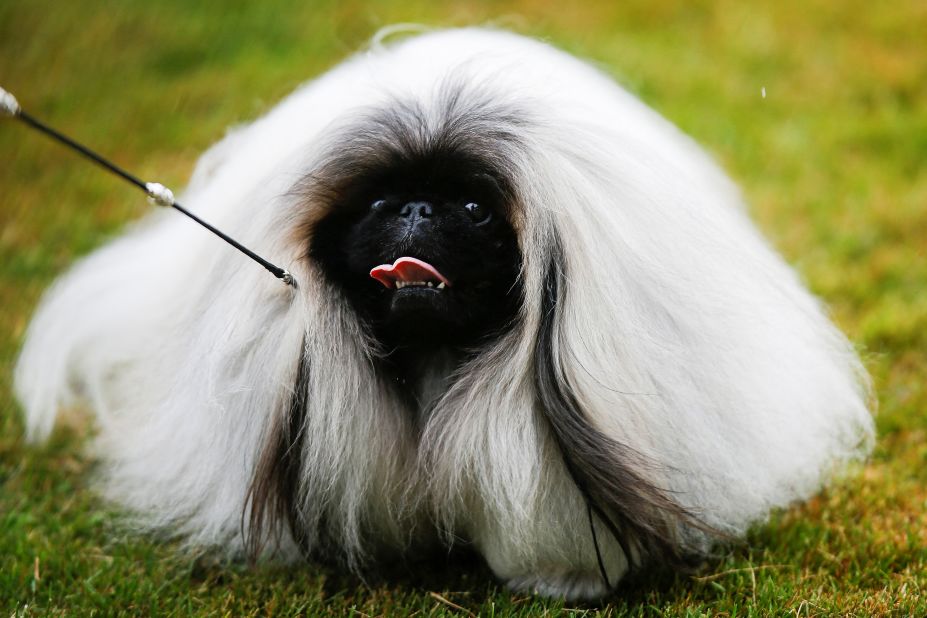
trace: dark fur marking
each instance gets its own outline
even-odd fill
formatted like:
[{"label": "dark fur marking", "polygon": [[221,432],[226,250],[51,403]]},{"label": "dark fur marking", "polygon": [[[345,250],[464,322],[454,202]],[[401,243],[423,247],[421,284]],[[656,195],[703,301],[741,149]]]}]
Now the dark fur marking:
[{"label": "dark fur marking", "polygon": [[644,558],[654,559],[678,568],[692,566],[692,553],[680,537],[681,528],[687,526],[714,536],[722,534],[700,521],[690,512],[673,500],[666,491],[657,487],[638,471],[652,466],[641,454],[601,433],[588,422],[571,386],[565,379],[560,362],[554,353],[556,314],[560,299],[564,261],[560,247],[554,246],[547,269],[542,307],[542,320],[535,350],[535,385],[538,398],[563,457],[566,468],[591,510],[613,535],[625,554],[632,569],[638,567]]},{"label": "dark fur marking", "polygon": [[[303,345],[292,396],[284,415],[277,417],[269,433],[256,465],[245,503],[242,525],[247,555],[252,562],[258,559],[268,543],[274,544],[280,540],[286,525],[304,555],[308,555],[306,531],[299,514],[297,498],[302,470],[302,446],[300,438],[305,421],[307,407],[309,368]],[[247,514],[248,526],[244,521]]]}]

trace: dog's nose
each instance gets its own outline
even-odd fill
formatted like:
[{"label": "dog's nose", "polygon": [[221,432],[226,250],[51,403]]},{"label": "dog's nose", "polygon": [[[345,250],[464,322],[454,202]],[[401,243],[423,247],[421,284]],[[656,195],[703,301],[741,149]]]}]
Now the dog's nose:
[{"label": "dog's nose", "polygon": [[399,212],[399,217],[408,218],[412,221],[419,218],[428,218],[432,216],[433,212],[433,208],[431,203],[422,201],[414,201],[403,205]]}]

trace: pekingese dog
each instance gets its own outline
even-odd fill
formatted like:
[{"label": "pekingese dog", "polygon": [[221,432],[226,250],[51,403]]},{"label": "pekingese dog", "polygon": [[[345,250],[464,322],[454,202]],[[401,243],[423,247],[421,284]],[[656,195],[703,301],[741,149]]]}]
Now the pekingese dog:
[{"label": "pekingese dog", "polygon": [[840,465],[869,451],[873,432],[866,376],[851,346],[748,220],[734,186],[689,138],[593,67],[540,42],[496,30],[464,29],[428,33],[387,46],[378,43],[299,90],[251,125],[235,130],[202,157],[182,201],[192,210],[257,251],[289,267],[299,285],[289,288],[175,213],[158,212],[82,261],[50,290],[29,329],[15,378],[31,439],[46,437],[59,407],[83,399],[98,413],[102,490],[150,529],[178,533],[193,545],[236,556],[335,559],[353,570],[439,543],[469,543],[511,588],[574,599],[604,596],[631,569],[654,562],[686,563],[780,508],[814,493]]}]

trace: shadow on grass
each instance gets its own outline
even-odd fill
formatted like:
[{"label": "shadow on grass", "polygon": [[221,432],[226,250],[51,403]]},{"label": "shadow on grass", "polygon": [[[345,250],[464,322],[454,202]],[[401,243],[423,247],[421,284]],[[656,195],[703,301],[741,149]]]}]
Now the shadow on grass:
[{"label": "shadow on grass", "polygon": [[355,607],[378,606],[385,596],[398,603],[441,604],[448,610],[476,615],[492,615],[495,611],[520,610],[528,615],[559,610],[610,610],[611,615],[622,615],[644,606],[671,605],[692,594],[692,587],[701,587],[686,575],[664,568],[648,568],[624,578],[615,591],[606,598],[596,602],[567,602],[508,591],[495,577],[477,552],[467,547],[458,547],[449,552],[437,552],[418,559],[408,558],[388,563],[380,563],[377,569],[357,575],[335,565],[311,562],[295,565],[261,565],[250,569],[243,565],[217,564],[207,558],[196,560],[189,574],[191,586],[230,586],[240,577],[270,580],[285,587],[292,586],[314,588],[321,602]]}]

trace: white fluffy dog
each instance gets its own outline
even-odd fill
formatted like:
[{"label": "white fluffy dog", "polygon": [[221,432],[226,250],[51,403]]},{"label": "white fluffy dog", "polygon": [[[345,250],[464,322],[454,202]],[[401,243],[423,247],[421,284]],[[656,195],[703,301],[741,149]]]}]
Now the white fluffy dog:
[{"label": "white fluffy dog", "polygon": [[428,33],[387,47],[375,45],[292,94],[262,118],[229,134],[202,157],[182,201],[190,210],[294,273],[299,287],[287,287],[176,213],[158,212],[75,266],[48,292],[29,329],[14,379],[32,440],[47,437],[59,407],[85,400],[98,415],[103,492],[152,529],[181,534],[192,544],[238,555],[330,557],[361,570],[394,553],[421,551],[432,542],[472,544],[511,588],[578,599],[602,596],[635,566],[704,555],[718,538],[736,537],[773,510],[814,494],[840,464],[867,453],[873,433],[865,374],[852,348],[796,277],[749,223],[733,185],[690,139],[594,68],[540,42],[503,32],[465,29]]}]

